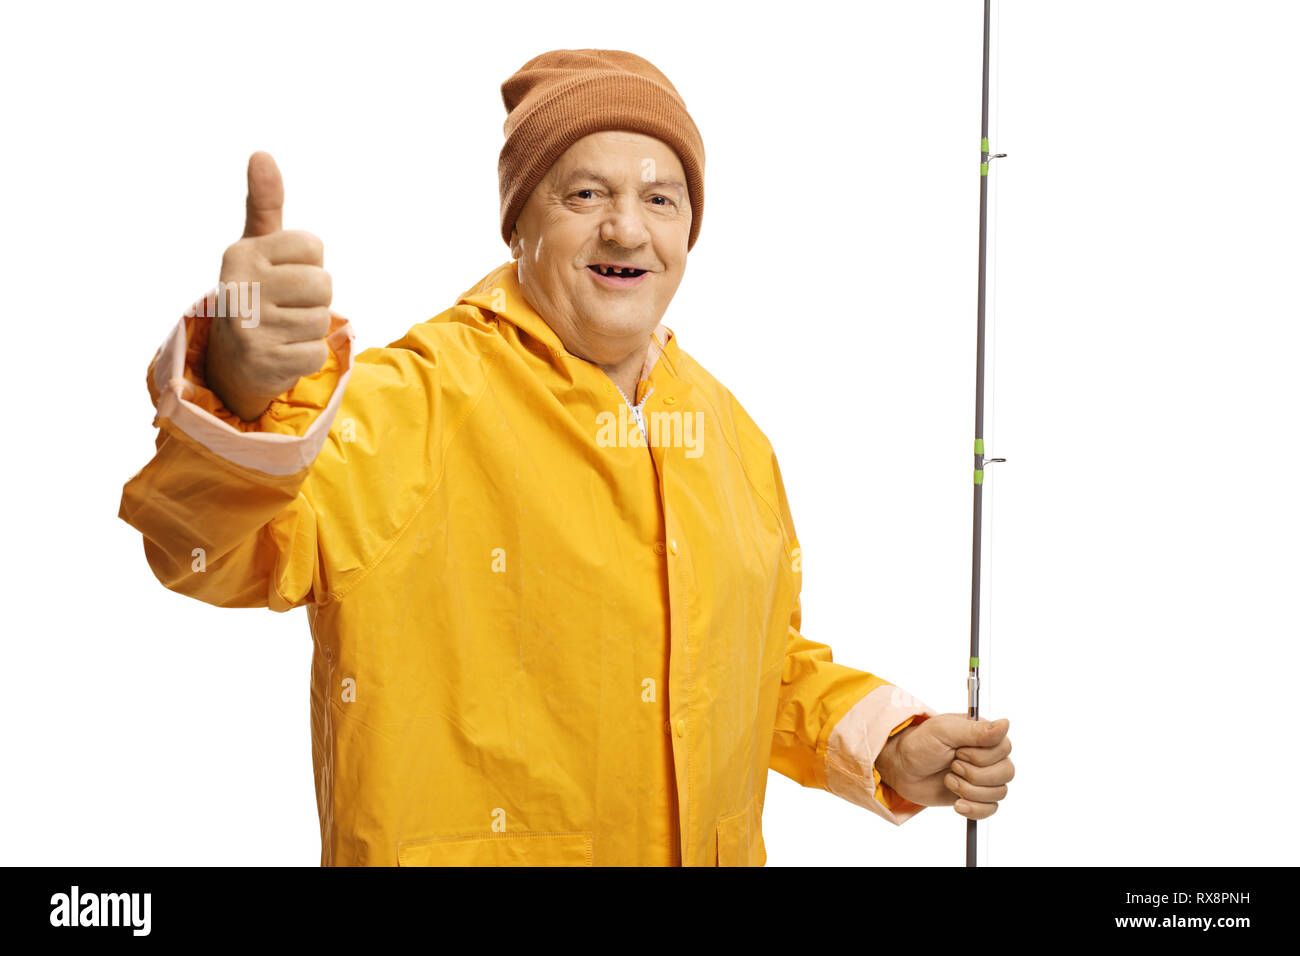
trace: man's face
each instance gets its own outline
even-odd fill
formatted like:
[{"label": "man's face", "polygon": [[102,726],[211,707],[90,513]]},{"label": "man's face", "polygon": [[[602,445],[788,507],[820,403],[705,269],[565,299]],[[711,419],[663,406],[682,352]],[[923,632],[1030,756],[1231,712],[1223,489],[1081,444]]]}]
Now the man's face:
[{"label": "man's face", "polygon": [[[524,205],[512,232],[512,253],[519,259],[518,272],[524,295],[557,334],[569,352],[603,366],[617,364],[643,349],[651,332],[661,320],[684,274],[692,213],[683,168],[673,149],[658,139],[630,131],[600,131],[577,140],[550,168]],[[622,265],[645,271],[633,279],[603,277],[596,265]]]}]

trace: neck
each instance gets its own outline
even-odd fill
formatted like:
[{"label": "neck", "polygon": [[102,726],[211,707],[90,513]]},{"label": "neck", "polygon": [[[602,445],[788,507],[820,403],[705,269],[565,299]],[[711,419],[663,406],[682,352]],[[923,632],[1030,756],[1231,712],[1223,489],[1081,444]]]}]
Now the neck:
[{"label": "neck", "polygon": [[636,402],[636,389],[640,379],[640,374],[649,346],[648,340],[644,346],[636,350],[618,363],[600,366],[606,374],[623,392],[630,401]]}]

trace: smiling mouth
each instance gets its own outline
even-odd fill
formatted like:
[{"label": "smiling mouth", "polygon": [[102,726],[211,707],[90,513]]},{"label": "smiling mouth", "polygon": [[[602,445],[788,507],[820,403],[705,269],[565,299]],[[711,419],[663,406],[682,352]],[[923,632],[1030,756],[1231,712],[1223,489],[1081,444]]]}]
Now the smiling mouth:
[{"label": "smiling mouth", "polygon": [[630,278],[634,278],[643,274],[648,270],[626,267],[613,266],[601,264],[596,264],[586,267],[590,270],[600,275],[609,277]]}]

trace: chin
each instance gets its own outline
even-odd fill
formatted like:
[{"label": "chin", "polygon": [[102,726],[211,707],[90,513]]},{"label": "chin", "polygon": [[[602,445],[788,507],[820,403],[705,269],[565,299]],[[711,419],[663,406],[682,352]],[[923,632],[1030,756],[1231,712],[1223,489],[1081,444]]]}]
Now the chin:
[{"label": "chin", "polygon": [[584,319],[585,326],[593,332],[605,336],[621,338],[643,334],[649,334],[657,324],[655,320],[642,314],[630,315],[625,317],[606,313],[597,318]]},{"label": "chin", "polygon": [[582,325],[594,332],[606,335],[619,336],[626,336],[653,329],[657,323],[652,317],[652,310],[639,303],[616,303],[594,302],[581,309],[579,315]]}]

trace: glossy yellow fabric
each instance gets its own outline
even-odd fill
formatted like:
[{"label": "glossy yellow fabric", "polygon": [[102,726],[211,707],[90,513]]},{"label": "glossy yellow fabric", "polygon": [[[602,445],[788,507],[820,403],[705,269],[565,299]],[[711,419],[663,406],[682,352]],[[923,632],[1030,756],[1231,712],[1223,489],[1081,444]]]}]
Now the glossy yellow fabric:
[{"label": "glossy yellow fabric", "polygon": [[[240,423],[202,383],[206,319],[186,320],[186,397],[238,442],[264,431],[299,441],[343,380],[342,401],[311,467],[278,476],[214,451],[200,431],[159,415],[157,454],[124,488],[120,516],[143,534],[148,565],[167,588],[219,606],[307,608],[314,648],[310,680],[312,741],[324,865],[763,865],[761,814],[769,767],[809,787],[826,789],[826,745],[835,723],[883,679],[833,662],[829,648],[799,634],[800,553],[777,462],[767,439],[729,392],[670,338],[638,392],[645,413],[696,415],[695,448],[664,418],[658,442],[647,448],[616,387],[599,367],[572,355],[525,300],[512,261],[492,271],[448,309],[385,348],[371,348],[343,366],[337,356],[278,400],[257,423]],[[898,797],[879,787],[874,797],[887,807]],[[151,364],[150,395],[160,401]]]}]

